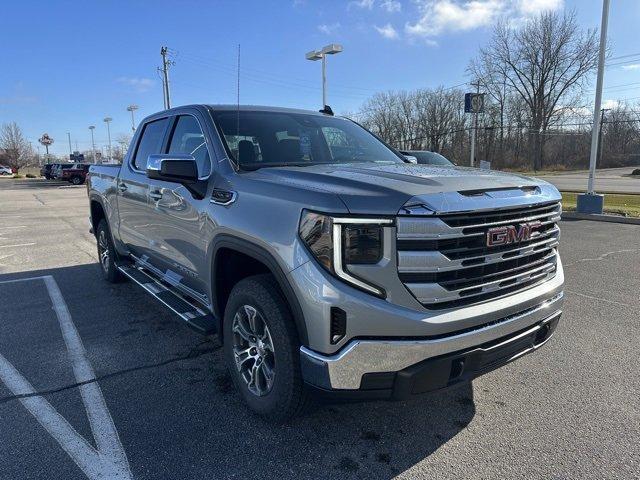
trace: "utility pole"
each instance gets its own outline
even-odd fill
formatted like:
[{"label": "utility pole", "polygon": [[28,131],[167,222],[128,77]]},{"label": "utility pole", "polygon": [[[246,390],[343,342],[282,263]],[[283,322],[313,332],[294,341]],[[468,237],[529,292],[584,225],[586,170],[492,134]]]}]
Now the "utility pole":
[{"label": "utility pole", "polygon": [[[478,114],[477,112],[473,114],[474,116],[473,125],[471,133],[471,137],[470,160],[470,166],[474,168],[475,160],[475,148],[476,140],[477,122]],[[471,83],[472,86],[476,86],[476,92],[479,96],[480,90],[480,83],[478,79],[475,83]]]},{"label": "utility pole", "polygon": [[168,49],[166,46],[162,46],[160,51],[162,58],[162,67],[164,94],[164,103],[165,109],[171,109],[170,93],[170,89],[169,76],[168,72],[169,68],[173,63],[172,61],[167,59]]},{"label": "utility pole", "polygon": [[69,151],[70,155],[74,154],[73,153],[72,150],[72,146],[71,141],[70,132],[67,132],[68,139]]},{"label": "utility pole", "polygon": [[602,213],[604,200],[602,195],[595,195],[594,184],[600,131],[601,109],[602,94],[604,74],[609,10],[610,0],[603,0],[603,5],[600,35],[599,54],[593,122],[592,136],[590,156],[590,169],[589,173],[587,194],[579,195],[577,199],[577,210],[581,213]]}]

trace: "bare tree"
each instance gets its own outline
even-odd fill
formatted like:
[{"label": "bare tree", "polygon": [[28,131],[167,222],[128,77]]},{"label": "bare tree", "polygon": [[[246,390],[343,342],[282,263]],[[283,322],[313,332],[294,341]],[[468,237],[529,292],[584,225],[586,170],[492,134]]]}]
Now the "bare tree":
[{"label": "bare tree", "polygon": [[9,166],[18,170],[23,167],[29,165],[33,159],[33,150],[30,144],[24,136],[19,126],[14,122],[2,124],[0,128],[0,147],[4,152],[5,161]]},{"label": "bare tree", "polygon": [[579,28],[574,12],[566,13],[546,12],[528,22],[520,28],[514,28],[505,21],[498,23],[494,28],[493,35],[487,47],[481,49],[478,59],[472,65],[471,70],[492,86],[492,91],[499,89],[502,84],[522,98],[527,107],[529,126],[529,150],[535,170],[540,169],[543,161],[544,134],[566,107],[575,105],[587,81],[587,76],[597,65],[598,44],[595,30],[583,30]]}]

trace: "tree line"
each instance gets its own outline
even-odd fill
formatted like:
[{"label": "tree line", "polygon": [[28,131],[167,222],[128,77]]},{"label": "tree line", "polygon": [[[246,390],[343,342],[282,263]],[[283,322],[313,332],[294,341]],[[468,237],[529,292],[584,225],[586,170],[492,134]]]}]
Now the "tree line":
[{"label": "tree line", "polygon": [[[579,28],[574,12],[562,13],[546,12],[516,28],[505,21],[497,23],[487,44],[470,63],[467,72],[471,80],[485,96],[485,111],[478,116],[476,160],[489,160],[494,168],[532,169],[553,168],[587,168],[589,160],[592,123],[592,108],[584,102],[591,75],[597,66],[598,46],[596,30]],[[472,116],[464,113],[464,91],[460,88],[439,88],[383,92],[372,95],[357,113],[347,114],[399,149],[421,149],[439,152],[461,165],[469,165]],[[632,165],[640,162],[640,107],[621,103],[606,112],[602,129],[601,167]]]}]

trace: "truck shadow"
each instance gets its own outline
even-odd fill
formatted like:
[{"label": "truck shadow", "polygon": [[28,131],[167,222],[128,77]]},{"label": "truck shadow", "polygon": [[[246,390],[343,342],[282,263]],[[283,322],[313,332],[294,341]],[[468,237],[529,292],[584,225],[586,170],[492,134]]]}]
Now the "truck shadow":
[{"label": "truck shadow", "polygon": [[[199,336],[130,282],[114,285],[103,282],[96,264],[69,267],[0,275],[0,295],[11,295],[12,303],[0,308],[5,330],[0,324],[0,352],[8,358],[18,358],[19,346],[27,342],[60,343],[62,362],[66,356],[57,322],[45,319],[36,320],[39,330],[18,329],[19,320],[49,312],[49,298],[34,298],[36,290],[32,282],[2,283],[7,280],[52,275],[58,285],[91,360],[134,473],[149,478],[206,478],[212,476],[226,478],[392,478],[422,462],[467,427],[476,414],[472,384],[465,384],[433,394],[422,395],[405,402],[380,402],[337,404],[319,403],[303,416],[285,425],[272,425],[249,413],[235,391],[224,365],[222,351],[216,338]],[[23,363],[37,370],[48,363],[34,350]],[[51,384],[34,387],[57,389],[69,382],[68,378],[51,378]],[[22,408],[19,402],[0,398],[0,402]],[[77,395],[77,389],[70,388],[67,395]],[[24,428],[40,428],[36,425],[25,424]],[[76,415],[85,416],[81,409]]]}]

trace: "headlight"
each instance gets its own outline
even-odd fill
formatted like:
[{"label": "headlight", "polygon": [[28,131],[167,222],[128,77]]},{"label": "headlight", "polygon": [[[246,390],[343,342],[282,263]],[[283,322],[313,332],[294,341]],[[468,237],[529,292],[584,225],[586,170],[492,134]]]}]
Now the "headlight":
[{"label": "headlight", "polygon": [[344,245],[344,262],[347,264],[376,264],[382,259],[382,227],[379,225],[346,225],[343,227]]},{"label": "headlight", "polygon": [[333,225],[332,218],[327,216],[311,212],[304,211],[300,224],[299,231],[300,237],[319,262],[327,269],[333,273],[333,242],[332,238],[333,230]]},{"label": "headlight", "polygon": [[339,218],[307,211],[303,211],[299,232],[302,240],[320,264],[330,272],[345,281],[357,287],[379,296],[383,296],[384,292],[378,287],[365,282],[347,272],[347,264],[377,264],[383,257],[382,226],[392,224],[392,219],[364,218]]}]

